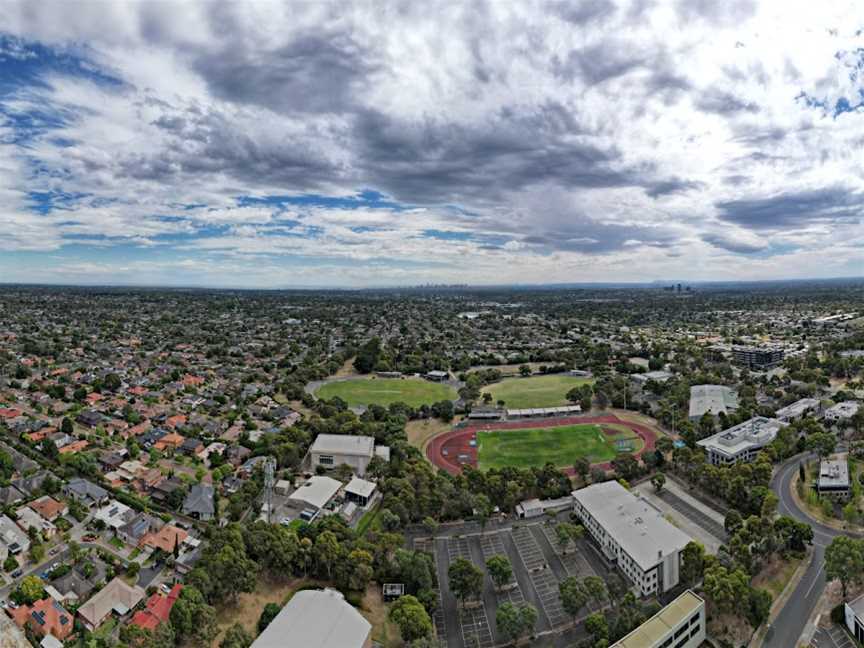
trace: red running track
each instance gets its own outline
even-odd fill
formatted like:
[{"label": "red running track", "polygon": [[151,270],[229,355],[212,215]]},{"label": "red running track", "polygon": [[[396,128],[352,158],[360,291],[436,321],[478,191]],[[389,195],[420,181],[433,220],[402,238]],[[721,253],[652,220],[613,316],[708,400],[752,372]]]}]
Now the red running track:
[{"label": "red running track", "polygon": [[[645,451],[654,451],[657,435],[654,431],[643,425],[620,419],[613,415],[590,417],[571,417],[555,419],[541,419],[488,423],[480,423],[447,432],[432,439],[426,449],[427,458],[436,466],[454,475],[460,474],[465,465],[477,467],[477,448],[470,445],[477,431],[511,429],[533,429],[580,424],[617,424],[629,428],[644,441],[644,447],[635,455],[639,456]],[[592,464],[607,471],[612,467],[610,462]],[[569,476],[575,474],[574,469],[570,466],[563,469]]]}]

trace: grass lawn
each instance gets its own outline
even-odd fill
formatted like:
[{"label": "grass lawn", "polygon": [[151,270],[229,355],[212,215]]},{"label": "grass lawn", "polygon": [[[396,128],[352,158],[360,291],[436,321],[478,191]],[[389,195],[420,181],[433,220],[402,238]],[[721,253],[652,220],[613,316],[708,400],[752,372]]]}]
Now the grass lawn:
[{"label": "grass lawn", "polygon": [[124,543],[120,539],[113,535],[108,541],[109,544],[113,546],[119,550],[123,550],[125,547]]},{"label": "grass lawn", "polygon": [[612,442],[604,435],[599,426],[590,424],[534,429],[482,431],[477,433],[478,445],[478,465],[480,469],[499,468],[510,466],[521,468],[541,467],[549,461],[558,467],[571,466],[577,457],[585,457],[592,463],[609,461],[616,456],[616,451]]},{"label": "grass lawn", "polygon": [[328,383],[320,387],[315,394],[319,399],[328,399],[338,396],[352,406],[376,404],[387,406],[396,402],[403,402],[412,407],[433,403],[444,400],[454,400],[457,396],[455,389],[448,385],[433,382],[418,378],[388,379],[377,378],[360,378]]},{"label": "grass lawn", "polygon": [[503,400],[507,408],[537,408],[567,405],[566,393],[573,388],[588,383],[593,383],[593,379],[559,374],[550,375],[534,376],[526,378],[509,378],[485,387],[483,391],[491,394],[494,402]]},{"label": "grass lawn", "polygon": [[379,504],[372,509],[366,512],[361,518],[356,528],[357,535],[362,536],[370,529],[374,531],[378,529],[381,508]]}]

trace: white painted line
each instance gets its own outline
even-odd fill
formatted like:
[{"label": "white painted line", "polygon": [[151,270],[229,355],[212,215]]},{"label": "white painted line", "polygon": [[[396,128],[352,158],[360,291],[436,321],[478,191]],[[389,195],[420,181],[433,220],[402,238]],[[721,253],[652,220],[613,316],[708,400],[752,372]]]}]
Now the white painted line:
[{"label": "white painted line", "polygon": [[824,563],[819,566],[819,568],[817,571],[816,576],[805,594],[805,598],[808,598],[814,586],[817,584],[819,575],[824,567]]}]

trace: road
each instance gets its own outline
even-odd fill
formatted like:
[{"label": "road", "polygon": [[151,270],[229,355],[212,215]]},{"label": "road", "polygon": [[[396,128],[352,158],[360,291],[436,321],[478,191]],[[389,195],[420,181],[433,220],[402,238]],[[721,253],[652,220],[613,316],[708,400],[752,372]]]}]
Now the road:
[{"label": "road", "polygon": [[813,559],[803,577],[774,622],[772,635],[763,643],[763,648],[787,648],[798,645],[799,639],[826,585],[824,569],[824,558],[825,550],[833,538],[844,533],[826,526],[815,520],[799,509],[794,501],[790,491],[791,480],[798,470],[799,462],[809,459],[808,455],[799,455],[780,466],[772,480],[772,489],[779,498],[778,511],[810,525],[813,530]]}]

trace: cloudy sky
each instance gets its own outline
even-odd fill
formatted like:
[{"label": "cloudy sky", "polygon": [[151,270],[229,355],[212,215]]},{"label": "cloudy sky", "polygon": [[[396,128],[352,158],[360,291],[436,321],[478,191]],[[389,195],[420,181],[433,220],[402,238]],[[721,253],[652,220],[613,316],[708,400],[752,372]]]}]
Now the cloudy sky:
[{"label": "cloudy sky", "polygon": [[424,283],[508,283],[792,278],[864,275],[864,12],[858,2],[795,0],[633,0],[414,2],[93,2],[27,0],[0,4],[0,281],[262,287],[414,285]]}]

